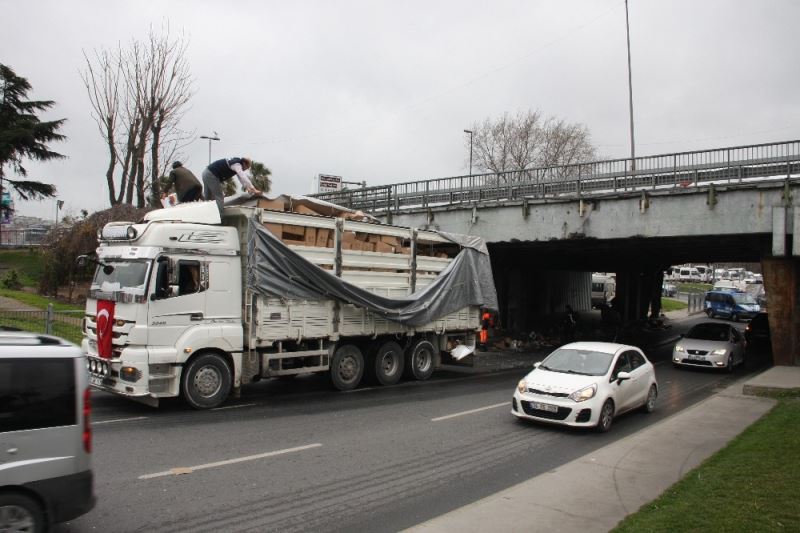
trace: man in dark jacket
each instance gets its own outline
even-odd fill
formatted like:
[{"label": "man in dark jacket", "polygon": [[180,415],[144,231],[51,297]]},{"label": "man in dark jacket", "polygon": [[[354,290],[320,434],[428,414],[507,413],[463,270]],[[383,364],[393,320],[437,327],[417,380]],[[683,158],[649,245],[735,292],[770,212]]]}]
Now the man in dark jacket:
[{"label": "man in dark jacket", "polygon": [[226,181],[235,175],[239,181],[243,189],[252,194],[260,194],[261,191],[255,188],[245,172],[251,167],[252,163],[249,158],[241,157],[232,157],[234,158],[221,159],[209,164],[202,174],[204,189],[204,197],[207,201],[212,199],[216,201],[221,216],[222,216],[224,196],[222,182]]},{"label": "man in dark jacket", "polygon": [[162,198],[167,196],[171,189],[175,189],[178,202],[180,203],[197,201],[201,198],[203,189],[201,183],[191,171],[184,167],[180,161],[175,161],[172,166],[172,170],[169,174],[169,183],[165,189]]}]

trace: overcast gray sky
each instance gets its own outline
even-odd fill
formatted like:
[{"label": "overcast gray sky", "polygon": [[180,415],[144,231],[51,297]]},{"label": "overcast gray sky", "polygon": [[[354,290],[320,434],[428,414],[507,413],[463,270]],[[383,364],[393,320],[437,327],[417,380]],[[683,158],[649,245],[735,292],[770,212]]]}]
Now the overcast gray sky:
[{"label": "overcast gray sky", "polygon": [[[467,174],[468,153],[463,130],[483,118],[532,109],[587,126],[600,153],[610,158],[630,155],[624,0],[432,1],[294,1],[117,0],[83,1],[0,0],[4,20],[0,41],[0,60],[33,84],[32,98],[57,101],[47,119],[66,118],[66,142],[51,145],[69,159],[28,166],[30,178],[56,184],[67,213],[108,208],[105,180],[106,148],[90,115],[89,103],[79,74],[83,66],[82,50],[107,49],[146,37],[149,28],[168,23],[173,32],[184,31],[189,40],[188,58],[196,92],[181,125],[199,136],[217,131],[222,140],[212,145],[212,158],[243,155],[265,163],[273,172],[273,194],[310,192],[315,174],[328,173],[373,185]],[[800,2],[789,0],[630,0],[630,13],[636,152],[644,155],[800,138],[800,71],[798,67]],[[199,175],[208,161],[208,141],[197,139],[183,153],[184,164]],[[20,214],[53,218],[55,209],[53,201],[15,203]]]}]

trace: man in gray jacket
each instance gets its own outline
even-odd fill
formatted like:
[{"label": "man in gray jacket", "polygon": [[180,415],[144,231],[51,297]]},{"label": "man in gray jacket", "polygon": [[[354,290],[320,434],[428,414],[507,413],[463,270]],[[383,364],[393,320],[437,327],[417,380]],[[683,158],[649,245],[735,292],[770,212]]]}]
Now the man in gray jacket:
[{"label": "man in gray jacket", "polygon": [[222,216],[224,203],[224,196],[222,183],[236,175],[243,189],[252,194],[259,194],[262,192],[254,187],[248,176],[244,173],[251,167],[252,162],[249,158],[241,157],[231,157],[233,158],[221,159],[213,162],[203,171],[202,176],[204,187],[204,198],[207,200],[215,200],[219,210],[220,216]]}]

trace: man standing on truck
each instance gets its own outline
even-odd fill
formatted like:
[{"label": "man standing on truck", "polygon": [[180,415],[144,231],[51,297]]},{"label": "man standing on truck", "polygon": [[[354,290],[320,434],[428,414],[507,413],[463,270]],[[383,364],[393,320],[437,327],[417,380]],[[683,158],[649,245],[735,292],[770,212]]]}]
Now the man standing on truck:
[{"label": "man standing on truck", "polygon": [[226,181],[235,175],[244,189],[251,194],[259,194],[262,192],[255,188],[245,172],[250,168],[252,164],[251,159],[244,157],[231,157],[233,158],[220,159],[212,163],[203,171],[202,176],[204,188],[204,197],[207,201],[212,199],[216,201],[221,216],[222,216],[224,203],[224,195],[222,182]]},{"label": "man standing on truck", "polygon": [[172,165],[172,170],[169,174],[169,183],[165,188],[163,192],[162,198],[166,197],[171,189],[175,189],[176,196],[179,203],[198,201],[202,196],[203,188],[201,183],[191,171],[184,167],[180,161],[175,161]]}]

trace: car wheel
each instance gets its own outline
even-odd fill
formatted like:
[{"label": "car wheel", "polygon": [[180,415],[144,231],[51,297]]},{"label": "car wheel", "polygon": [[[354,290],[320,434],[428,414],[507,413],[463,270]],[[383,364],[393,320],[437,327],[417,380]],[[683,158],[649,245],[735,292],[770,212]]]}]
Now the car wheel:
[{"label": "car wheel", "polygon": [[727,364],[725,368],[726,372],[731,373],[732,373],[734,368],[733,361],[733,356],[731,355],[730,354],[727,360]]},{"label": "car wheel", "polygon": [[8,493],[0,494],[0,531],[41,532],[46,531],[45,517],[41,505],[33,499],[25,495],[11,492],[13,493]]},{"label": "car wheel", "polygon": [[658,394],[657,387],[654,383],[650,388],[644,405],[643,407],[645,412],[651,413],[655,410],[655,406]]},{"label": "car wheel", "polygon": [[182,377],[182,390],[185,401],[194,409],[207,409],[216,407],[226,400],[230,392],[232,381],[231,369],[225,361],[218,355],[208,353],[199,356],[191,360],[188,365],[184,367]]},{"label": "car wheel", "polygon": [[601,408],[600,415],[596,428],[597,432],[607,432],[610,428],[612,424],[614,416],[614,404],[611,399],[607,399]]},{"label": "car wheel", "polygon": [[373,368],[376,379],[382,385],[391,385],[395,384],[401,379],[404,368],[404,356],[403,351],[399,344],[393,341],[389,341],[381,345],[376,352],[374,356],[374,363]]}]

